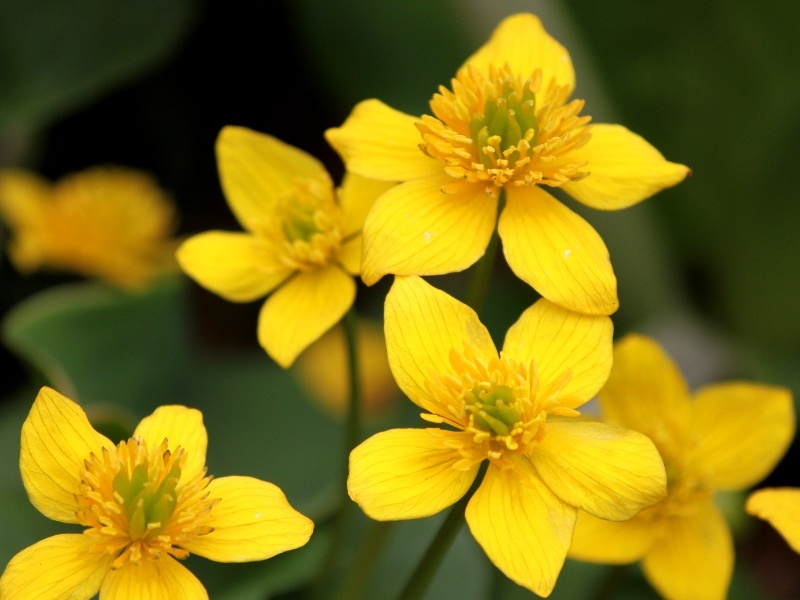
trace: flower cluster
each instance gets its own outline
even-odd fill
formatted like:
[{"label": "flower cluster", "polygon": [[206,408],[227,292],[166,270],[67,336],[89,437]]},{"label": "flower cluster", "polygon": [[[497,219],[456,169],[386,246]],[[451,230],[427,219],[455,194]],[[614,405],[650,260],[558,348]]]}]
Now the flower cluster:
[{"label": "flower cluster", "polygon": [[[267,354],[285,370],[298,362],[295,374],[338,416],[348,413],[347,494],[374,521],[425,518],[452,507],[493,564],[512,581],[545,598],[554,590],[566,558],[613,564],[640,562],[652,586],[665,598],[724,598],[735,561],[732,532],[715,500],[716,491],[745,491],[763,480],[783,456],[796,431],[791,393],[786,389],[742,381],[706,386],[692,395],[677,367],[654,340],[633,334],[614,344],[611,315],[618,309],[617,282],[605,244],[594,228],[559,199],[564,194],[593,209],[624,209],[680,182],[691,172],[621,125],[594,123],[574,94],[575,76],[569,53],[530,13],[506,18],[491,36],[431,98],[429,114],[411,117],[373,98],[357,104],[342,125],[324,132],[347,171],[338,188],[318,159],[269,135],[230,125],[218,134],[216,153],[223,193],[242,230],[200,232],[178,245],[169,239],[175,216],[151,179],[125,170],[91,170],[50,186],[24,172],[0,172],[0,213],[13,231],[10,254],[21,272],[51,265],[140,290],[175,254],[181,269],[202,287],[234,303],[265,299],[258,318],[257,339]],[[93,428],[81,407],[45,386],[22,427],[20,470],[30,501],[45,517],[81,526],[84,532],[52,536],[16,554],[0,579],[1,598],[208,598],[202,584],[179,561],[191,553],[220,562],[255,561],[303,546],[311,536],[314,523],[293,509],[277,486],[251,477],[210,477],[205,469],[206,433],[199,410],[165,405],[141,421],[130,438],[115,444]],[[509,269],[541,296],[507,330],[501,350],[471,307],[421,278],[466,270],[481,258],[497,234]],[[393,390],[390,377],[420,411],[424,428],[387,428],[362,441],[358,431],[359,389],[366,388],[364,405],[381,406]],[[800,490],[759,490],[747,502],[747,511],[768,520],[800,551]],[[370,287],[387,274],[395,277],[383,304],[385,340],[353,325],[358,277]],[[581,414],[582,406],[599,395],[602,418]]]}]

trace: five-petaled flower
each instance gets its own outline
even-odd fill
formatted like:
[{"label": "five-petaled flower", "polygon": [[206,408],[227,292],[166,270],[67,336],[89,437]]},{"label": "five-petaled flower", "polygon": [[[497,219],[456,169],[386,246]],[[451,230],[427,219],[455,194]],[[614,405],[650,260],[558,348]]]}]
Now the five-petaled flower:
[{"label": "five-petaled flower", "polygon": [[489,41],[464,63],[448,89],[442,85],[429,104],[434,116],[411,117],[372,99],[358,104],[342,126],[326,131],[326,138],[342,156],[348,170],[373,179],[404,182],[380,197],[365,222],[362,278],[369,286],[385,275],[434,275],[464,270],[484,253],[495,226],[500,191],[505,191],[506,201],[497,229],[511,270],[550,301],[579,312],[609,315],[618,308],[616,281],[604,242],[590,224],[545,191],[545,187],[559,187],[578,201],[595,208],[609,210],[625,208],[683,180],[689,171],[685,166],[666,161],[660,153],[642,138],[619,125],[589,124],[590,118],[582,115],[583,100],[569,100],[576,83],[568,51],[548,35],[535,15],[521,14],[504,19]]},{"label": "five-petaled flower", "polygon": [[290,506],[282,492],[273,484],[249,477],[233,476],[214,479],[206,475],[205,461],[207,438],[200,411],[180,406],[162,406],[138,425],[132,438],[116,445],[93,429],[81,407],[50,388],[42,388],[22,428],[20,466],[23,482],[34,507],[53,520],[85,526],[83,533],[54,535],[29,547],[13,557],[0,578],[0,596],[5,600],[29,600],[35,598],[86,600],[100,593],[101,600],[130,599],[202,600],[209,598],[201,582],[177,561],[192,553],[217,561],[234,562],[261,560],[304,545],[312,533],[313,523]]},{"label": "five-petaled flower", "polygon": [[29,273],[45,268],[73,272],[84,276],[98,278],[118,287],[135,290],[145,287],[161,272],[175,269],[174,251],[178,243],[172,238],[177,222],[176,211],[171,201],[149,174],[123,167],[94,167],[85,171],[69,175],[52,184],[31,173],[15,170],[0,170],[0,216],[7,224],[12,234],[8,250],[10,259],[20,272]]},{"label": "five-petaled flower", "polygon": [[230,301],[247,302],[263,297],[279,287],[264,303],[258,321],[258,340],[270,356],[284,368],[288,368],[302,351],[340,320],[353,303],[357,291],[353,275],[360,274],[361,252],[361,230],[365,216],[375,198],[392,185],[353,175],[346,177],[341,187],[335,191],[327,171],[315,158],[270,136],[239,127],[228,126],[220,132],[216,148],[221,181],[229,206],[246,232],[210,231],[193,236],[178,248],[177,257],[181,268],[200,284]]},{"label": "five-petaled flower", "polygon": [[769,522],[783,537],[795,552],[800,553],[800,488],[764,488],[753,493],[748,499],[746,505],[747,512]]},{"label": "five-petaled flower", "polygon": [[444,428],[394,429],[374,435],[351,452],[348,491],[369,517],[378,520],[412,519],[432,515],[458,501],[470,488],[484,459],[490,461],[484,477],[468,504],[465,515],[471,531],[494,564],[516,582],[545,597],[552,591],[569,547],[578,508],[604,519],[625,520],[665,496],[666,475],[657,450],[645,436],[627,429],[578,419],[577,408],[595,395],[608,378],[612,356],[612,323],[608,317],[577,314],[542,299],[525,311],[508,333],[500,356],[488,332],[472,309],[416,277],[397,277],[386,299],[385,328],[391,369],[401,389],[425,412],[421,417]]},{"label": "five-petaled flower", "polygon": [[643,511],[628,522],[611,523],[597,519],[586,513],[579,514],[570,556],[582,560],[622,564],[641,560],[646,578],[666,598],[725,598],[734,564],[734,550],[730,529],[713,499],[716,490],[742,490],[756,483],[769,473],[786,451],[794,433],[795,425],[791,394],[787,389],[745,382],[731,382],[704,387],[691,396],[681,373],[656,342],[643,336],[629,335],[616,345],[612,375],[599,396],[606,422],[635,429],[650,437],[662,454],[668,477],[668,496],[660,503]]}]

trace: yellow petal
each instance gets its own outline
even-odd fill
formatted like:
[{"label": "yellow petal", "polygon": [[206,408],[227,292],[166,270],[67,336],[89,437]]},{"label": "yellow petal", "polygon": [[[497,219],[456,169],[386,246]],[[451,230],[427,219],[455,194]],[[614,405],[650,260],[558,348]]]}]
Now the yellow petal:
[{"label": "yellow petal", "polygon": [[461,378],[449,361],[451,349],[461,352],[468,348],[474,349],[479,357],[487,362],[497,356],[497,351],[488,331],[479,320],[477,314],[469,307],[417,277],[397,277],[386,298],[384,319],[389,363],[394,377],[402,391],[418,406],[440,415],[450,415],[445,407],[441,407],[426,388],[426,382],[436,375],[444,376],[449,374]]},{"label": "yellow petal", "polygon": [[354,276],[360,275],[361,269],[361,265],[363,238],[359,233],[346,242],[342,243],[336,258],[337,261],[345,271]]},{"label": "yellow petal", "polygon": [[662,459],[652,442],[645,436],[634,431],[601,423],[572,421],[547,423],[544,437],[533,447],[530,457],[538,473],[551,490],[565,502],[599,518],[616,521],[630,518],[641,510],[663,499],[666,495],[666,476]]},{"label": "yellow petal", "polygon": [[572,378],[562,390],[562,395],[573,395],[586,401],[594,397],[608,378],[612,363],[612,343],[613,325],[610,317],[586,315],[573,312],[542,299],[527,309],[508,331],[503,348],[503,353],[524,364],[529,364],[532,359],[536,362],[540,381],[543,386],[555,381],[567,370],[571,370]]},{"label": "yellow petal", "polygon": [[502,470],[490,464],[482,483],[468,504],[466,518],[471,532],[492,562],[508,577],[518,584],[541,596],[548,596],[555,585],[565,559],[572,535],[576,517],[576,509],[563,503],[536,475],[527,459],[517,460],[515,466],[524,470],[522,476],[514,469]]},{"label": "yellow petal", "polygon": [[606,210],[616,210],[636,204],[663,189],[673,186],[682,181],[691,172],[687,166],[666,161],[659,151],[638,135],[619,125],[596,124],[591,127],[592,134],[589,143],[580,149],[560,156],[558,160],[567,164],[588,161],[583,170],[591,174],[585,178],[565,184],[563,189],[576,199],[590,207]]},{"label": "yellow petal", "polygon": [[215,231],[211,231],[192,236],[179,247],[176,255],[181,268],[200,285],[230,301],[239,302],[248,302],[265,296],[287,278],[294,271],[280,261],[276,253],[262,240],[250,234]]},{"label": "yellow petal", "polygon": [[370,518],[381,521],[420,518],[435,514],[459,500],[467,491],[475,478],[479,464],[466,471],[454,469],[453,465],[462,458],[455,450],[445,447],[444,443],[448,437],[461,434],[441,430],[393,429],[373,435],[351,452],[347,484],[349,495]]},{"label": "yellow petal", "polygon": [[618,307],[616,280],[605,244],[597,233],[585,220],[537,186],[531,187],[510,187],[506,189],[507,203],[499,220],[498,231],[503,242],[504,253],[509,265],[516,275],[528,283],[547,299],[576,312],[606,315],[612,314]]},{"label": "yellow petal", "polygon": [[614,351],[614,364],[608,381],[600,394],[600,400],[606,421],[636,430],[654,439],[660,444],[665,434],[681,438],[686,431],[690,416],[689,390],[678,368],[654,340],[640,335],[628,335],[616,344]]},{"label": "yellow petal", "polygon": [[698,445],[693,455],[697,465],[707,475],[709,485],[718,489],[735,490],[746,488],[758,482],[769,474],[787,450],[795,431],[795,417],[791,393],[788,389],[746,382],[733,382],[706,387],[696,392],[694,406],[694,432]]},{"label": "yellow petal", "polygon": [[747,500],[746,509],[748,513],[768,521],[784,538],[794,551],[800,553],[800,488],[770,488],[760,490],[752,494]]},{"label": "yellow petal", "polygon": [[205,465],[208,438],[201,411],[177,405],[158,407],[150,416],[144,418],[136,428],[134,433],[142,438],[152,445],[160,445],[165,438],[169,441],[168,448],[174,452],[180,445],[187,453],[187,462],[181,476],[184,480],[203,470]]},{"label": "yellow petal", "polygon": [[47,538],[23,550],[12,558],[0,579],[0,597],[4,600],[87,600],[95,596],[99,590],[103,579],[109,571],[112,557],[106,554],[91,553],[91,549],[98,542],[88,536],[81,534],[63,534]]},{"label": "yellow petal", "polygon": [[419,119],[398,111],[375,99],[371,99],[358,103],[341,127],[328,129],[324,137],[343,159],[347,170],[369,178],[392,182],[402,181],[443,173],[444,163],[428,156],[418,148],[423,139],[415,124]]},{"label": "yellow petal", "polygon": [[353,303],[356,292],[354,279],[332,264],[317,270],[299,273],[268,298],[261,310],[258,323],[258,338],[261,345],[274,360],[284,368],[288,368],[302,351],[340,320]]},{"label": "yellow petal", "polygon": [[292,508],[281,490],[273,484],[250,477],[232,476],[215,479],[207,487],[208,497],[221,499],[212,507],[210,526],[214,528],[211,533],[193,538],[183,546],[191,552],[212,560],[222,562],[240,562],[262,560],[305,545],[310,537],[314,527],[313,522]]},{"label": "yellow petal", "polygon": [[[344,327],[338,324],[300,355],[295,365],[295,371],[301,384],[310,392],[310,396],[334,416],[343,418],[347,412],[350,389],[347,340]],[[363,410],[366,416],[372,416],[398,400],[400,395],[390,370],[382,325],[374,321],[361,319],[358,324],[358,351],[360,386]]]},{"label": "yellow petal", "polygon": [[626,521],[610,521],[598,518],[579,510],[572,542],[568,554],[570,558],[582,561],[609,564],[628,564],[642,559],[655,542],[657,530],[650,518],[644,518],[641,513]]},{"label": "yellow petal", "polygon": [[103,583],[100,594],[102,600],[208,600],[208,594],[198,579],[185,567],[170,556],[164,555],[158,560],[144,560],[138,565],[128,562],[120,569],[110,571]]},{"label": "yellow petal", "polygon": [[293,191],[297,186],[298,178],[312,179],[332,188],[332,182],[323,165],[315,158],[301,150],[270,136],[241,127],[227,126],[221,130],[216,143],[216,153],[221,184],[230,208],[244,228],[252,232],[258,231],[259,225],[270,212],[277,198]]},{"label": "yellow petal", "polygon": [[644,573],[651,584],[666,600],[682,600],[688,598],[699,598],[711,600],[721,600],[726,597],[733,569],[734,551],[730,530],[724,518],[711,502],[701,504],[694,515],[671,519],[662,537],[655,543],[643,562]]},{"label": "yellow petal", "polygon": [[389,182],[363,177],[352,172],[345,172],[341,187],[337,191],[337,195],[344,217],[344,236],[349,236],[362,230],[366,216],[377,198],[393,186],[395,182]]},{"label": "yellow petal", "polygon": [[40,217],[43,204],[51,194],[51,186],[47,181],[31,173],[14,169],[2,169],[0,173],[0,217],[12,230],[29,227],[36,224]]},{"label": "yellow petal", "polygon": [[366,285],[372,285],[385,274],[408,275],[434,275],[462,271],[477,261],[484,253],[495,227],[497,199],[485,194],[483,186],[470,186],[465,192],[446,194],[439,189],[449,180],[440,176],[407,182],[392,188],[377,200],[364,225],[364,243],[362,277]]},{"label": "yellow petal", "polygon": [[81,407],[56,391],[44,386],[38,394],[29,414],[22,427],[21,435],[20,468],[22,480],[31,502],[42,514],[54,520],[67,523],[77,523],[75,495],[80,491],[81,474],[85,460],[93,453],[97,456],[102,456],[102,447],[112,448],[114,444],[93,429]]},{"label": "yellow petal", "polygon": [[518,14],[507,17],[500,23],[487,43],[464,63],[473,64],[487,74],[490,66],[501,67],[507,63],[515,74],[526,76],[532,75],[535,69],[541,69],[545,87],[553,77],[558,84],[573,89],[575,84],[575,76],[571,60],[567,50],[547,33],[538,18],[531,14]]}]

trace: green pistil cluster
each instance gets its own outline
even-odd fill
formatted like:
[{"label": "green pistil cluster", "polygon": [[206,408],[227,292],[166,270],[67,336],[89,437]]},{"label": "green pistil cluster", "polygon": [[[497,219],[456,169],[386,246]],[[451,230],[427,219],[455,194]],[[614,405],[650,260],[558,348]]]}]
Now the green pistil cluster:
[{"label": "green pistil cluster", "polygon": [[513,389],[508,386],[496,384],[479,383],[472,390],[464,393],[465,408],[472,415],[474,426],[490,434],[502,436],[508,436],[516,424],[521,421],[521,416],[516,407]]},{"label": "green pistil cluster", "polygon": [[521,140],[525,139],[530,146],[536,146],[540,129],[536,114],[536,97],[527,81],[518,90],[512,88],[512,79],[508,78],[503,81],[500,96],[492,94],[486,99],[483,114],[474,113],[470,121],[470,133],[473,141],[479,150],[482,163],[488,168],[494,167],[494,160],[501,157],[495,156],[490,152],[486,152],[486,147],[497,148],[503,152],[511,148],[517,148]]},{"label": "green pistil cluster", "polygon": [[177,503],[176,488],[181,476],[181,469],[177,462],[173,463],[169,471],[159,482],[151,480],[149,473],[149,460],[135,465],[130,478],[125,468],[115,475],[113,482],[114,495],[120,503],[123,512],[128,519],[130,540],[139,540],[149,531],[154,531],[163,528],[174,513]]},{"label": "green pistil cluster", "polygon": [[298,240],[308,242],[314,234],[321,232],[317,225],[316,210],[312,210],[300,203],[293,203],[287,202],[285,208],[285,212],[283,216],[282,225],[283,232],[287,239],[293,242]]}]

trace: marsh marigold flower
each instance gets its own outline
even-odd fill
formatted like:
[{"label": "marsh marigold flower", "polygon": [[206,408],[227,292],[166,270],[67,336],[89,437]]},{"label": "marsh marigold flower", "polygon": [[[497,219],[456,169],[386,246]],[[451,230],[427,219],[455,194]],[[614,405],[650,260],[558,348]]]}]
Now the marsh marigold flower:
[{"label": "marsh marigold flower", "polygon": [[33,545],[14,556],[0,579],[0,596],[5,600],[59,599],[88,600],[99,592],[101,600],[129,599],[148,600],[200,600],[209,598],[201,582],[177,561],[192,553],[223,563],[261,560],[306,544],[314,523],[293,509],[277,486],[251,477],[232,476],[213,479],[205,473],[207,438],[201,412],[181,406],[162,406],[138,425],[132,438],[116,445],[92,428],[82,408],[57,392],[46,387],[41,390],[22,428],[20,466],[24,486],[33,505],[48,518],[85,527],[83,533],[54,535]]},{"label": "marsh marigold flower", "polygon": [[512,580],[544,597],[552,591],[569,547],[578,507],[602,519],[624,520],[664,497],[666,480],[663,465],[653,444],[645,436],[627,429],[578,419],[580,406],[594,396],[607,379],[611,364],[612,323],[608,317],[583,315],[562,308],[543,299],[527,309],[508,332],[499,356],[491,337],[472,309],[416,277],[397,277],[386,299],[385,326],[390,365],[399,387],[424,411],[422,418],[441,427],[389,430],[372,436],[351,452],[348,485],[349,494],[373,520],[397,520],[431,516],[458,501],[470,488],[484,459],[490,461],[484,477],[465,510],[469,529],[494,564]]},{"label": "marsh marigold flower", "polygon": [[731,382],[707,386],[690,395],[686,382],[675,365],[654,340],[638,335],[629,335],[616,345],[612,375],[600,394],[600,403],[607,422],[640,431],[652,439],[664,459],[668,480],[668,495],[663,501],[641,512],[627,522],[610,523],[580,512],[569,556],[582,560],[620,564],[641,561],[646,577],[662,596],[669,599],[699,598],[718,599],[726,597],[734,562],[734,550],[730,529],[713,499],[716,490],[742,490],[756,483],[769,473],[786,451],[795,430],[791,393],[786,389],[744,382]]},{"label": "marsh marigold flower", "polygon": [[466,61],[448,88],[441,86],[430,102],[431,114],[416,118],[397,111],[374,99],[359,103],[343,125],[326,132],[327,139],[342,156],[348,170],[370,178],[403,182],[379,198],[364,225],[363,280],[370,286],[386,274],[433,275],[465,270],[483,255],[496,225],[499,193],[505,190],[506,204],[497,226],[507,260],[514,273],[551,301],[576,311],[592,314],[612,314],[618,306],[616,282],[604,241],[588,223],[544,190],[558,186],[575,199],[594,208],[609,210],[625,208],[685,179],[687,167],[669,162],[643,138],[618,125],[590,124],[590,117],[582,115],[584,100],[570,100],[576,82],[569,53],[545,31],[535,15],[521,14],[505,18],[488,42]]},{"label": "marsh marigold flower", "polygon": [[11,261],[19,271],[25,274],[48,268],[100,279],[121,288],[138,289],[145,287],[156,275],[175,267],[174,252],[177,243],[172,237],[178,220],[173,203],[150,175],[123,167],[94,167],[84,171],[69,175],[52,184],[31,173],[17,170],[0,170],[0,218],[8,225],[11,235],[8,251]]},{"label": "marsh marigold flower", "polygon": [[800,488],[764,488],[753,493],[748,499],[746,505],[747,512],[769,522],[782,536],[794,551],[800,553]]},{"label": "marsh marigold flower", "polygon": [[353,303],[357,291],[353,276],[360,274],[361,252],[361,229],[366,214],[375,198],[392,184],[368,180],[355,175],[347,177],[337,191],[323,165],[310,155],[273,137],[244,128],[228,126],[222,130],[215,145],[222,187],[229,205],[246,232],[210,231],[193,236],[178,248],[177,258],[182,269],[202,286],[230,301],[249,302],[272,293],[263,306],[258,319],[258,340],[270,356],[284,368],[291,365],[299,353],[340,320]]}]

